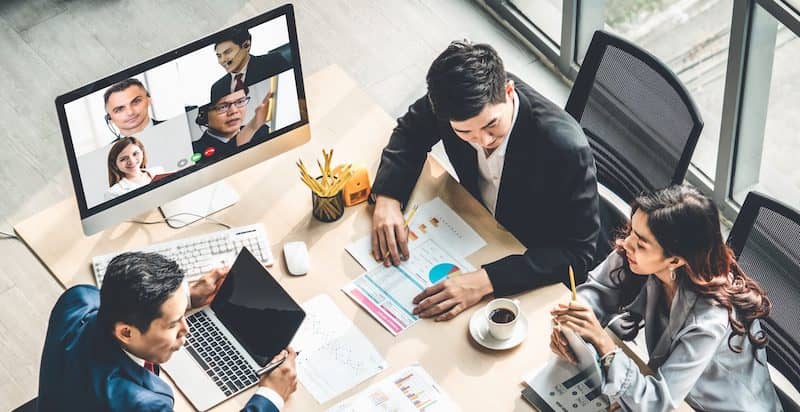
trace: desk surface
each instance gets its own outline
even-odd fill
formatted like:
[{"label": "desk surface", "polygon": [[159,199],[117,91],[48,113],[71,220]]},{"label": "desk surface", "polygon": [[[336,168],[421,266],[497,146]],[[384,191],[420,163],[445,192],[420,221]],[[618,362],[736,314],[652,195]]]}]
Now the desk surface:
[{"label": "desk surface", "polygon": [[[286,411],[323,410],[399,370],[414,363],[420,363],[464,411],[511,410],[532,410],[520,396],[522,374],[549,358],[549,310],[556,302],[568,299],[569,292],[560,284],[520,295],[521,306],[529,321],[528,338],[517,348],[501,352],[484,350],[472,341],[468,332],[469,317],[478,307],[471,308],[450,322],[421,321],[395,338],[338,289],[364,271],[343,248],[346,244],[368,233],[371,225],[371,208],[364,204],[346,209],[344,217],[335,223],[321,223],[311,217],[310,191],[299,182],[294,164],[298,157],[311,164],[323,148],[334,148],[334,162],[346,161],[368,165],[373,178],[380,152],[395,122],[337,66],[331,66],[307,78],[306,86],[312,134],[311,142],[227,179],[241,195],[239,204],[213,215],[215,219],[237,226],[260,222],[266,228],[277,262],[269,271],[299,303],[321,293],[327,293],[342,311],[361,329],[387,360],[389,369],[321,406],[301,385],[285,406]],[[16,225],[15,230],[62,285],[66,287],[81,283],[94,283],[89,264],[92,256],[217,230],[218,226],[201,222],[179,230],[170,229],[165,224],[147,225],[124,223],[90,237],[83,236],[74,198],[70,198]],[[467,259],[475,266],[524,249],[517,240],[496,223],[488,211],[455,182],[434,159],[429,158],[411,201],[420,202],[439,196],[468,222],[489,244]],[[280,246],[292,240],[304,240],[308,245],[312,263],[310,272],[302,277],[288,276]],[[220,405],[213,410],[239,410],[253,393],[252,389]],[[180,392],[175,390],[176,410],[192,410]],[[161,219],[156,211],[138,218],[152,220]]]}]

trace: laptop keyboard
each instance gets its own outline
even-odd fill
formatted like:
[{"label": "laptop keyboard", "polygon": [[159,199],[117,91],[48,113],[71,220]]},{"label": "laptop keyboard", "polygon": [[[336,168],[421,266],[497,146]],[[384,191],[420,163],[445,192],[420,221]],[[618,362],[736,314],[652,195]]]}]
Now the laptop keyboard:
[{"label": "laptop keyboard", "polygon": [[254,369],[249,365],[245,359],[234,347],[205,313],[201,311],[193,314],[186,319],[189,326],[189,331],[184,347],[195,359],[219,388],[228,396],[236,393],[258,382],[259,378]]}]

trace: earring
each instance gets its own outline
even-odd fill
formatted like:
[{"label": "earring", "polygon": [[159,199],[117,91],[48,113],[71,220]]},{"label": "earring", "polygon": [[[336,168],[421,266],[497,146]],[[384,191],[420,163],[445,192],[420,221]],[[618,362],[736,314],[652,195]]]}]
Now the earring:
[{"label": "earring", "polygon": [[675,269],[670,269],[671,279],[671,280],[675,281],[676,279],[676,274],[674,270]]}]

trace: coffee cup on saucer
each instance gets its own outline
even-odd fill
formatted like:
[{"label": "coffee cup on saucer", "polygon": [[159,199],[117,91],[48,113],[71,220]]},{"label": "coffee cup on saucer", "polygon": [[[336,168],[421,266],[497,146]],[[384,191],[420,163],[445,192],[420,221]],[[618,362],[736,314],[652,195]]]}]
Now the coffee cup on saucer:
[{"label": "coffee cup on saucer", "polygon": [[513,334],[520,312],[519,301],[505,298],[498,298],[489,302],[486,307],[485,314],[488,327],[488,332],[495,338],[499,340],[504,340],[509,339]]}]

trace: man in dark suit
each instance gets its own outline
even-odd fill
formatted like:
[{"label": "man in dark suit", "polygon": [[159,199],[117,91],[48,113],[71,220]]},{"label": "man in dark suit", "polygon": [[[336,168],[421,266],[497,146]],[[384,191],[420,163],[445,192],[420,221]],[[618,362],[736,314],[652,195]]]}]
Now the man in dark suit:
[{"label": "man in dark suit", "polygon": [[291,63],[279,53],[273,52],[264,55],[254,56],[249,53],[252,43],[252,37],[247,29],[240,27],[235,27],[223,33],[214,46],[218,62],[227,73],[212,85],[212,94],[225,95],[240,89],[254,85],[291,68]]},{"label": "man in dark suit", "polygon": [[[79,285],[68,290],[60,297],[51,314],[41,362],[38,405],[41,411],[69,410],[102,411],[172,411],[174,403],[173,394],[168,384],[161,379],[159,364],[165,362],[183,345],[188,329],[184,314],[188,309],[200,307],[210,303],[227,273],[227,269],[218,269],[205,275],[189,287],[183,280],[183,272],[175,262],[157,254],[139,253],[125,253],[110,261],[101,290],[89,285]],[[245,407],[246,411],[277,412],[296,387],[295,352],[289,348],[274,359],[289,356],[280,368],[262,377],[258,390]]]},{"label": "man in dark suit", "polygon": [[374,257],[388,266],[408,257],[407,232],[401,210],[407,202],[432,145],[441,140],[462,185],[490,211],[527,249],[522,255],[511,255],[484,265],[477,271],[446,279],[424,290],[414,298],[416,316],[450,319],[489,295],[504,296],[568,279],[568,266],[572,265],[579,279],[585,279],[594,252],[599,231],[598,200],[594,160],[585,135],[573,118],[514,76],[505,72],[502,61],[490,45],[453,42],[433,63],[427,74],[428,93],[411,105],[408,112],[400,118],[383,153],[373,187],[374,208],[372,243]]},{"label": "man in dark suit", "polygon": [[268,94],[256,109],[253,117],[245,125],[245,120],[247,105],[250,99],[248,86],[234,92],[223,95],[215,95],[213,89],[210,103],[199,108],[196,123],[200,126],[205,128],[203,135],[197,140],[192,142],[193,152],[202,155],[196,164],[211,162],[231,155],[250,144],[256,144],[268,139],[269,128],[265,123],[269,121],[269,117],[271,113],[272,95]]},{"label": "man in dark suit", "polygon": [[[114,84],[104,92],[104,102],[106,110],[105,119],[108,127],[117,138],[135,135],[147,128],[158,124],[163,121],[151,119],[149,111],[151,100],[150,94],[141,82],[135,78],[130,78]],[[117,129],[112,128],[112,123]]]}]

